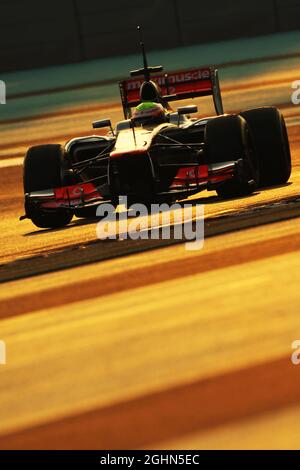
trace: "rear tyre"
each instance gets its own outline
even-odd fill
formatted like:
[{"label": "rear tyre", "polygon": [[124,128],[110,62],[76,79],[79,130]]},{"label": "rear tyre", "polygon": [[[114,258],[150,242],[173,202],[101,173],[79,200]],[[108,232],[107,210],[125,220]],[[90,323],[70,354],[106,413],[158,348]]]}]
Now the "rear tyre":
[{"label": "rear tyre", "polygon": [[205,134],[205,138],[207,161],[208,164],[230,161],[239,161],[236,177],[221,184],[216,189],[218,195],[223,198],[230,198],[248,195],[254,192],[257,187],[259,178],[259,171],[255,153],[249,129],[245,119],[238,115],[229,115],[215,118],[207,123]]},{"label": "rear tyre", "polygon": [[259,164],[260,174],[259,186],[270,186],[284,184],[289,180],[291,173],[291,158],[289,142],[285,122],[281,113],[276,107],[264,107],[242,112],[241,114],[247,122],[253,137]]},{"label": "rear tyre", "polygon": [[[24,194],[31,192],[63,187],[64,169],[66,162],[64,149],[59,145],[42,145],[29,148],[24,160],[23,174]],[[25,199],[25,210],[27,215],[38,228],[57,228],[65,226],[71,221],[73,216],[72,212],[64,209],[54,210],[48,211],[40,209],[32,204],[28,198]]]}]

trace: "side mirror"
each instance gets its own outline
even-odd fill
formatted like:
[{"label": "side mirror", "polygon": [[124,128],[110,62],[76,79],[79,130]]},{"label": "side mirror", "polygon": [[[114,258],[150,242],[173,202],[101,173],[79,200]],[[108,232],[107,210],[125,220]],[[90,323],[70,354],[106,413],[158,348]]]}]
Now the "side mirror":
[{"label": "side mirror", "polygon": [[188,105],[190,106],[181,107],[177,109],[177,113],[180,115],[193,114],[198,112],[198,107],[195,105]]},{"label": "side mirror", "polygon": [[93,124],[92,123],[94,129],[98,129],[108,127],[110,128],[113,134],[114,134],[113,127],[112,129],[112,124],[110,119],[102,119],[104,120],[94,121]]}]

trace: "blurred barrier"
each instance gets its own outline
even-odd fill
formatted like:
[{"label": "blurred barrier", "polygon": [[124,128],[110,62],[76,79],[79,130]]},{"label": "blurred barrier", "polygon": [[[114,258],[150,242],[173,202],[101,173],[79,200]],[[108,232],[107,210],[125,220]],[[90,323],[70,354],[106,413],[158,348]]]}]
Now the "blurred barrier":
[{"label": "blurred barrier", "polygon": [[125,0],[104,1],[96,0],[53,0],[49,2],[41,2],[37,0],[0,0],[0,71],[4,71],[68,63],[108,56],[113,56],[137,52],[137,40],[136,25],[141,24],[144,29],[145,40],[149,49],[167,48],[241,37],[268,34],[300,28],[300,0],[223,0],[216,0],[209,2],[202,0]]}]

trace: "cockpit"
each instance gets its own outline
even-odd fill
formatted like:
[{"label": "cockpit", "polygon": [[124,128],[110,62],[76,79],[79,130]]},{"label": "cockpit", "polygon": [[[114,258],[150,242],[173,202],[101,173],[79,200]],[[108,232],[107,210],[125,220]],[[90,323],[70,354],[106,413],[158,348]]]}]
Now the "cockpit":
[{"label": "cockpit", "polygon": [[133,113],[132,120],[136,127],[155,126],[169,121],[169,112],[160,103],[156,103],[151,101],[146,101],[137,106]]}]

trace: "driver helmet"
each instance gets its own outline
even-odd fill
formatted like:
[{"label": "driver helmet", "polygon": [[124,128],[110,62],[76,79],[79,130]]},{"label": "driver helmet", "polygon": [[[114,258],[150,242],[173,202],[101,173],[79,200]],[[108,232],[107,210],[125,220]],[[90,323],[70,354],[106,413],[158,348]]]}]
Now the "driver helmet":
[{"label": "driver helmet", "polygon": [[164,108],[161,104],[152,102],[144,102],[137,106],[133,114],[133,118],[137,123],[144,124],[157,124],[162,123],[166,121],[166,112]]}]

